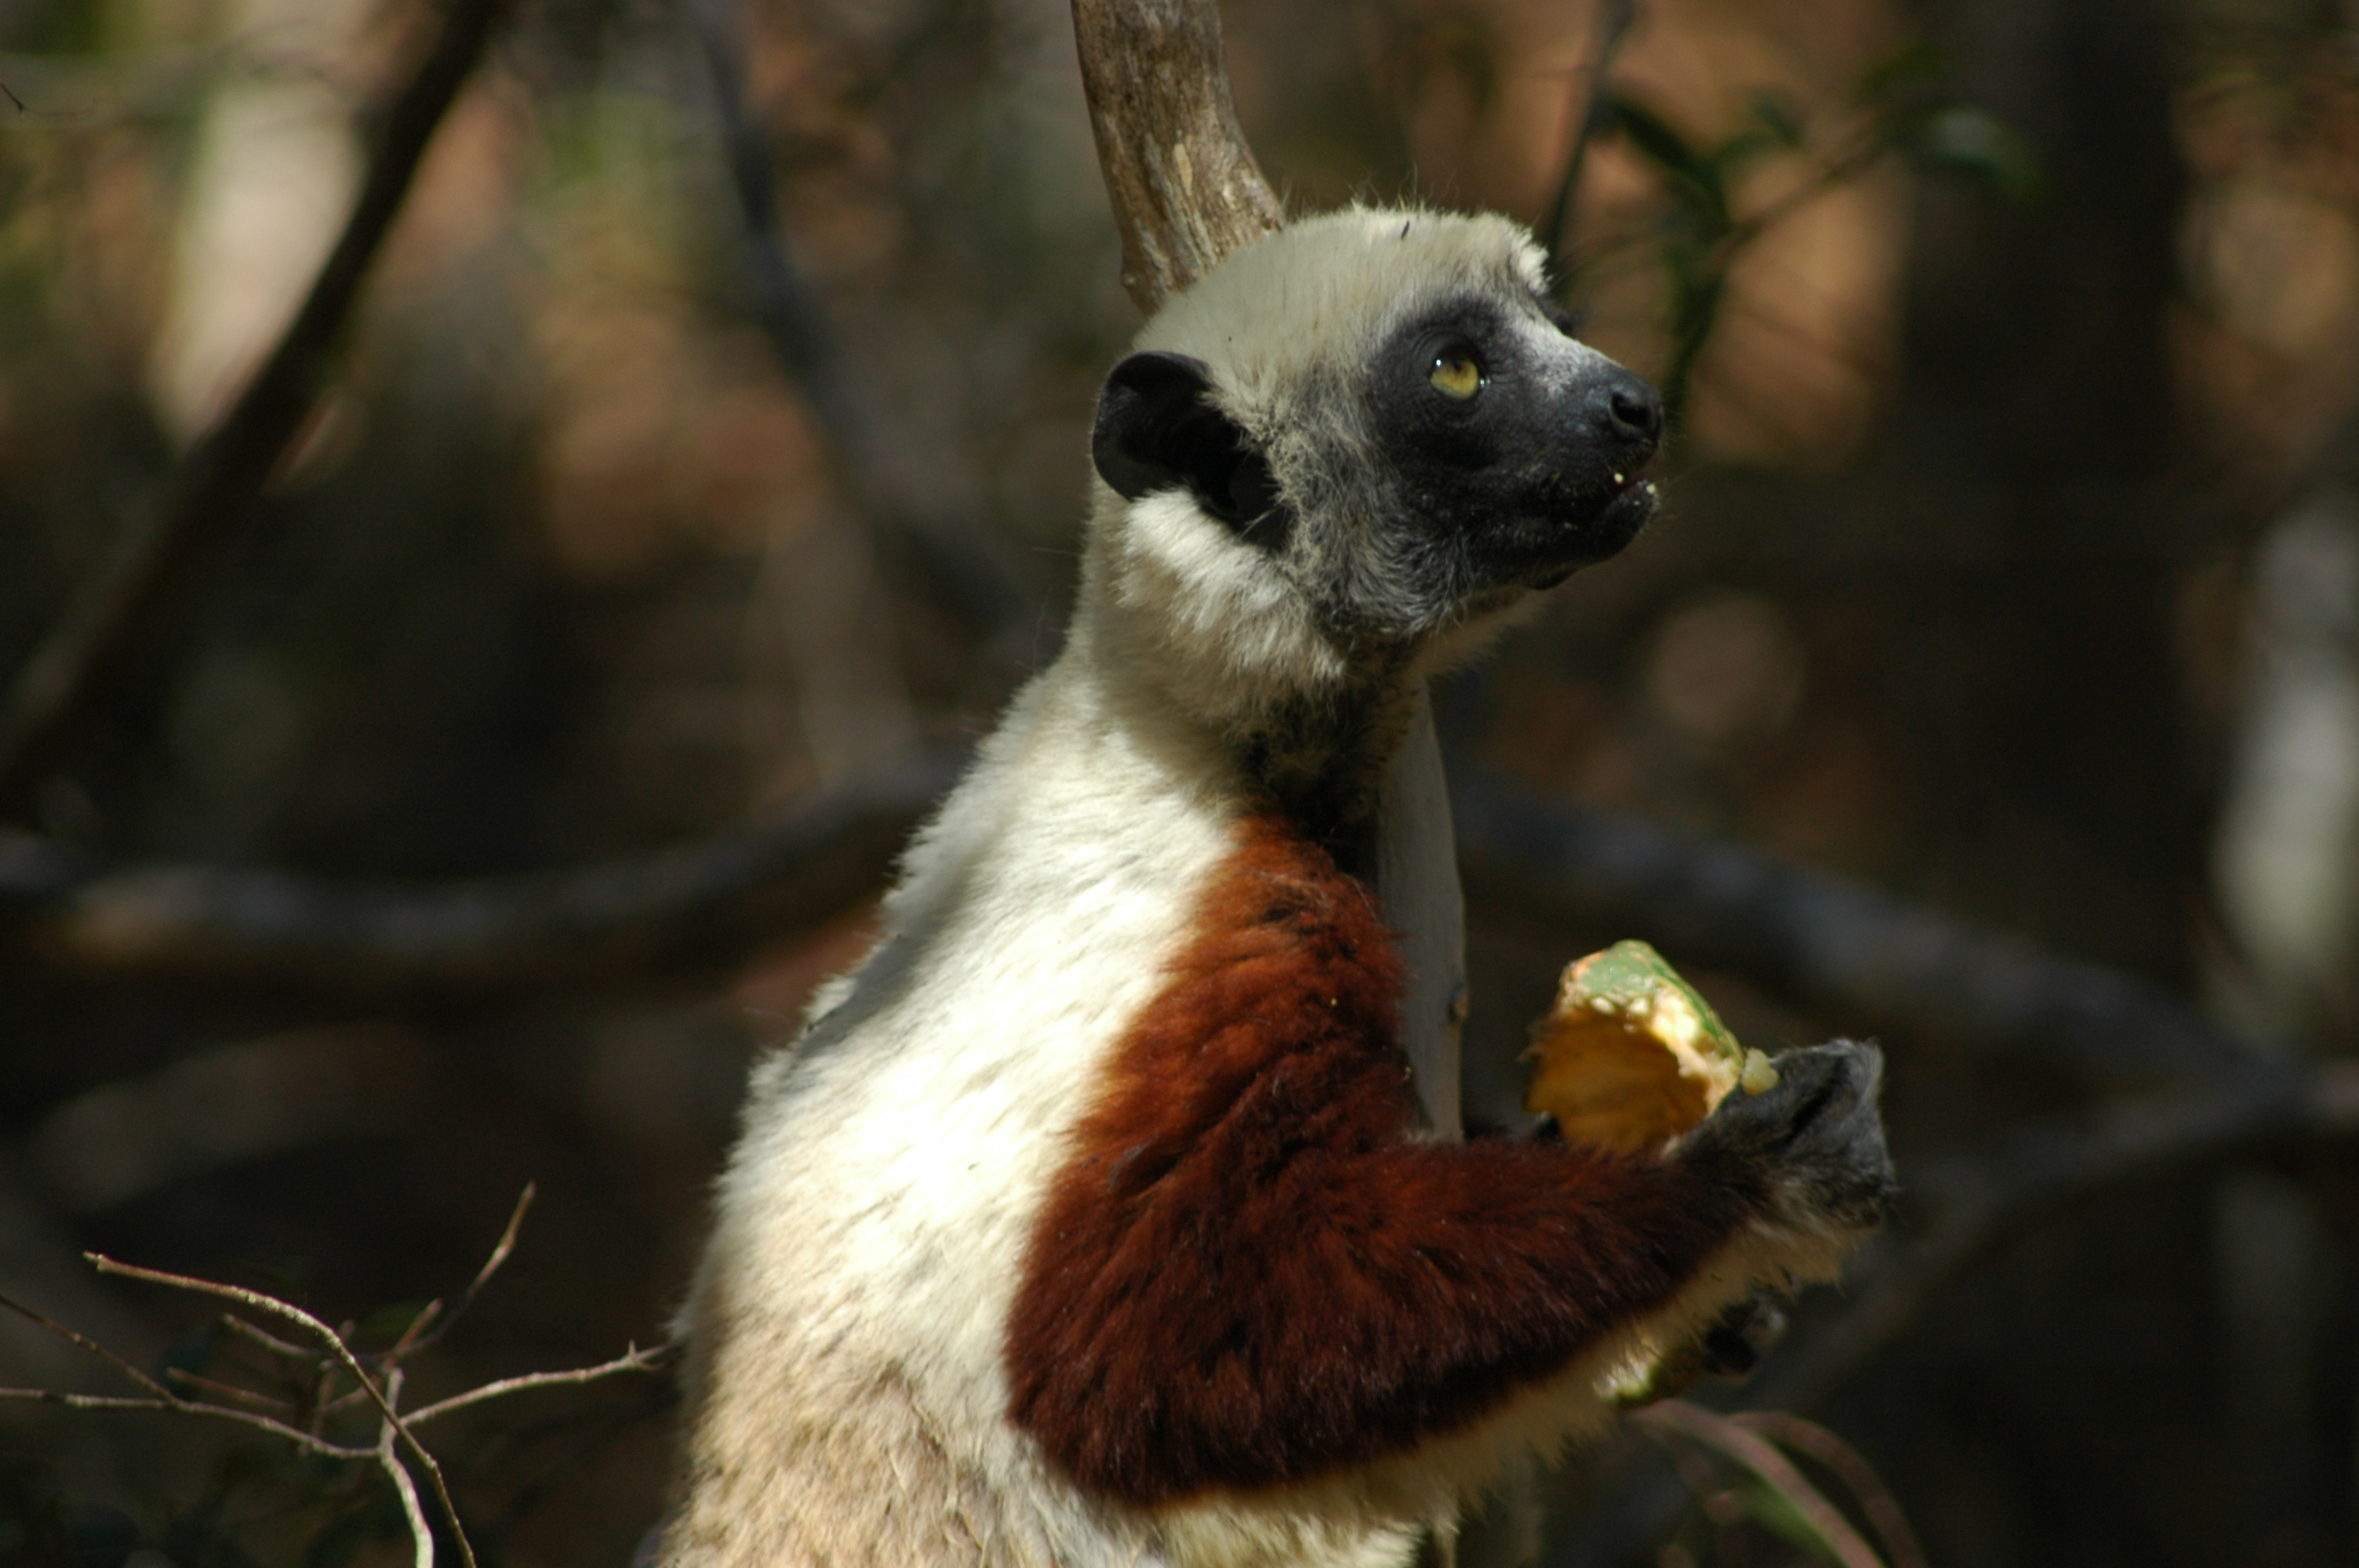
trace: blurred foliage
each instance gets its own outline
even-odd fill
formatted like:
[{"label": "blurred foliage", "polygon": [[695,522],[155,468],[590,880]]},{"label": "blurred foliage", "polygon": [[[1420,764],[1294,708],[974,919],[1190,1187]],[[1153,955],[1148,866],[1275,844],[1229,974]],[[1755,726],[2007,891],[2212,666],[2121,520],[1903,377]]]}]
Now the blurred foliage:
[{"label": "blurred foliage", "polygon": [[[1519,0],[1266,0],[1228,16],[1240,110],[1268,169],[1297,207],[1406,197],[1560,220],[1561,277],[1597,343],[1669,387],[1682,410],[1661,520],[1622,560],[1578,578],[1439,701],[1451,744],[1567,802],[1636,813],[1848,873],[2173,988],[2320,1057],[2359,1045],[2350,915],[2332,901],[2295,907],[2307,968],[2219,889],[2247,840],[2359,886],[2344,820],[2332,675],[2350,668],[2351,417],[2359,408],[2359,78],[2343,22],[2315,6],[2073,0],[1657,0],[1635,9],[1592,109],[1600,17]],[[704,66],[679,11],[656,0],[535,0],[451,117],[356,324],[349,370],[254,518],[189,572],[17,825],[130,863],[194,859],[419,881],[574,863],[690,838],[935,741],[970,739],[1055,641],[1071,569],[1095,381],[1133,330],[1058,0],[772,0],[748,7],[745,68],[792,243],[895,460],[929,501],[1028,569],[1036,620],[988,642],[875,536],[807,407],[764,343]],[[710,986],[407,1017],[71,977],[17,949],[0,954],[0,1282],[157,1368],[216,1366],[183,1306],[97,1289],[82,1248],[285,1292],[337,1322],[465,1272],[526,1178],[545,1196],[513,1272],[434,1370],[453,1388],[651,1340],[680,1291],[747,1061],[862,945],[858,912]],[[2333,1149],[2169,1176],[2036,1227],[1948,1297],[1826,1413],[1888,1479],[1940,1564],[2331,1564],[2359,1552],[2359,1182]],[[0,13],[0,74],[29,109],[0,115],[0,669],[13,671],[169,473],[205,384],[191,343],[266,340],[337,204],[287,201],[290,147],[326,182],[421,11],[413,1],[41,0]],[[382,1479],[164,1420],[0,1407],[0,1560],[86,1563],[406,1561]],[[465,1433],[452,1476],[493,1562],[621,1562],[657,1509],[668,1450],[658,1411],[588,1399]],[[1903,1170],[2092,1099],[2064,1073],[1928,1037],[1886,1040]],[[1504,1119],[1520,1090],[1513,1060],[1565,957],[1637,932],[1548,928],[1473,890],[1469,1104]],[[1793,1043],[1853,1026],[1800,1011],[1738,973],[1697,978],[1743,1038]],[[105,1372],[0,1328],[0,1383],[97,1389]],[[1724,1541],[1706,1520],[1674,1543],[1691,1562],[1802,1560],[1753,1527]],[[1552,1478],[1560,1536],[1614,1499],[1596,1461]],[[2299,502],[2316,524],[2273,574],[2254,567]]]},{"label": "blurred foliage", "polygon": [[[1793,209],[1860,176],[1887,156],[1901,155],[1919,169],[1973,175],[2018,202],[2037,200],[2044,187],[2036,151],[2005,122],[1981,109],[1943,102],[1938,94],[1941,72],[1938,52],[1917,42],[1867,70],[1840,114],[1846,124],[1821,149],[1792,106],[1774,92],[1756,94],[1745,104],[1747,122],[1734,133],[1709,145],[1681,131],[1645,101],[1605,80],[1586,113],[1591,135],[1620,138],[1656,174],[1666,211],[1640,234],[1615,236],[1591,248],[1610,256],[1637,249],[1660,265],[1669,284],[1665,327],[1671,351],[1658,377],[1673,428],[1681,428],[1697,362],[1718,318],[1730,269],[1745,247]],[[1740,188],[1763,161],[1781,154],[1801,156],[1812,166],[1806,178],[1766,206],[1744,203]],[[1579,246],[1560,260],[1559,294],[1577,298],[1589,256]]]}]

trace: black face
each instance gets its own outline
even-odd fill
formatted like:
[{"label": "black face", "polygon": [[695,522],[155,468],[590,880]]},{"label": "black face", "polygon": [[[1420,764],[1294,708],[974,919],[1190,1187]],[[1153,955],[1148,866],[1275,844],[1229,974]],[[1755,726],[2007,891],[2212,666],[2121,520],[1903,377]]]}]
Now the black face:
[{"label": "black face", "polygon": [[1664,427],[1660,399],[1649,384],[1610,360],[1575,343],[1561,330],[1547,334],[1531,319],[1514,320],[1496,302],[1479,300],[1447,308],[1406,324],[1380,350],[1373,368],[1370,405],[1379,449],[1395,456],[1397,511],[1432,546],[1458,553],[1470,591],[1512,585],[1548,587],[1578,568],[1612,557],[1632,540],[1653,514],[1656,492],[1638,472],[1656,451]]},{"label": "black face", "polygon": [[[1628,545],[1654,512],[1654,488],[1637,476],[1662,436],[1661,401],[1647,382],[1579,343],[1538,301],[1514,305],[1476,295],[1415,319],[1393,333],[1361,375],[1304,395],[1338,403],[1334,453],[1306,452],[1296,443],[1289,460],[1304,467],[1281,485],[1266,453],[1214,403],[1209,366],[1180,353],[1145,351],[1120,362],[1103,388],[1093,437],[1099,473],[1125,499],[1184,486],[1205,511],[1328,584],[1339,625],[1430,627],[1472,597],[1518,587],[1544,588]],[[1289,493],[1338,518],[1382,519],[1383,538],[1299,537]],[[1353,557],[1382,560],[1380,602],[1374,602]],[[1328,423],[1318,409],[1305,408],[1306,429]],[[1346,449],[1382,454],[1374,463],[1349,459]]]}]

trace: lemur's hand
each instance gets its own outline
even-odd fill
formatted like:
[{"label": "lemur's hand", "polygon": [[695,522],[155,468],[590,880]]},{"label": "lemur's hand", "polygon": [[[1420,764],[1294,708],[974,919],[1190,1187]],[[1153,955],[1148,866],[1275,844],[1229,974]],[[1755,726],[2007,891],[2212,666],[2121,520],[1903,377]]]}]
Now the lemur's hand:
[{"label": "lemur's hand", "polygon": [[1863,1231],[1881,1222],[1897,1189],[1877,1106],[1882,1076],[1882,1053],[1873,1044],[1839,1041],[1787,1053],[1775,1059],[1779,1083],[1760,1095],[1732,1094],[1677,1146],[1681,1159],[1729,1158],[1758,1173],[1768,1185],[1772,1220],[1811,1228]]}]

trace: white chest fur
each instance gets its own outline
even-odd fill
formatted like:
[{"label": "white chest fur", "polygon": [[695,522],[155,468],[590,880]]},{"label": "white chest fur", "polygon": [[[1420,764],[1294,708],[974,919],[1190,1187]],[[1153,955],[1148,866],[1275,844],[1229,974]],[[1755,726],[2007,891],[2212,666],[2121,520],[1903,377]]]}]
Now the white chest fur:
[{"label": "white chest fur", "polygon": [[1187,732],[1137,721],[1068,661],[1029,689],[911,855],[879,948],[802,1039],[756,1069],[740,1144],[720,1185],[717,1228],[686,1317],[699,1357],[689,1497],[667,1548],[673,1563],[1119,1562],[1146,1548],[1143,1530],[1101,1514],[1042,1475],[1006,1422],[1001,1341],[1030,1225],[1103,1054],[1161,982],[1158,958],[1182,939],[1194,892],[1229,849],[1230,806],[1212,752]]}]

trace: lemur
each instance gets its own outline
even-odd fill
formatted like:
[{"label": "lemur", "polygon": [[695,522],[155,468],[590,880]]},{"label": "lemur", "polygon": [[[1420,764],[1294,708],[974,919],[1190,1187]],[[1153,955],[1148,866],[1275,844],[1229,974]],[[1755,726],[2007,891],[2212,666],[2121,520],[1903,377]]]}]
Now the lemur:
[{"label": "lemur", "polygon": [[819,998],[801,1037],[759,1063],[687,1309],[689,1414],[681,1493],[655,1559],[670,1568],[1402,1564],[1505,1465],[1603,1423],[1616,1370],[1701,1338],[1754,1292],[1830,1277],[1889,1194],[1873,1047],[1842,1043],[1785,1054],[1779,1087],[1731,1101],[1662,1153],[1622,1156],[1542,1139],[1457,1139],[1422,1107],[1402,1044],[1402,1006],[1433,950],[1380,890],[1379,866],[1402,855],[1384,783],[1421,715],[1425,682],[1532,594],[1623,548],[1656,506],[1640,470],[1662,435],[1654,390],[1563,330],[1530,239],[1503,218],[1354,209],[1299,221],[1234,254],[1164,305],[1104,384],[1092,438],[1097,478],[1070,634],[908,853],[873,952]]}]

